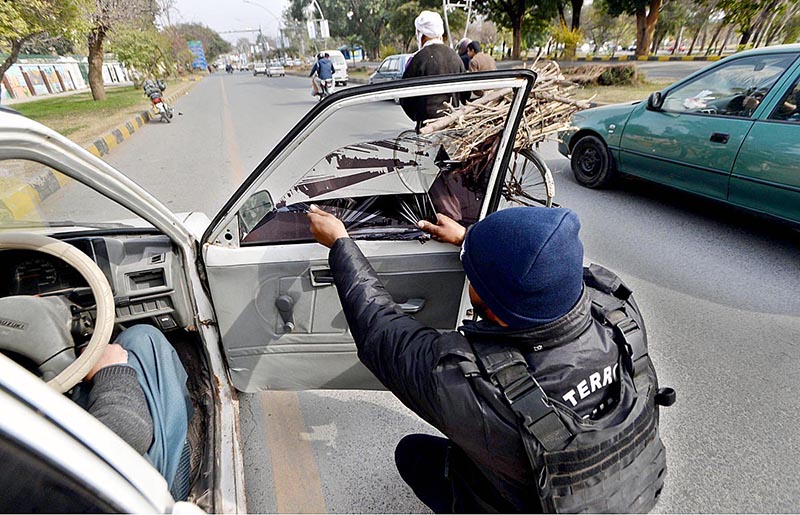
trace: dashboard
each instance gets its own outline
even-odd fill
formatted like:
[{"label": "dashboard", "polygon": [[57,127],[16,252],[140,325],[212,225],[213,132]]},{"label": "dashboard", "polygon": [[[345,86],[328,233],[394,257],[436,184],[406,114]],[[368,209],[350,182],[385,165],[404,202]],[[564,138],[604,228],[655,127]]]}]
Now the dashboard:
[{"label": "dashboard", "polygon": [[[192,324],[191,308],[179,257],[167,237],[157,235],[113,236],[98,236],[62,239],[91,258],[98,266],[110,284],[115,300],[117,323],[125,323],[152,319],[162,330],[167,331]],[[87,283],[77,271],[58,258],[40,252],[24,250],[0,250],[0,297],[19,295],[68,295],[77,303],[88,307],[94,303]]]}]

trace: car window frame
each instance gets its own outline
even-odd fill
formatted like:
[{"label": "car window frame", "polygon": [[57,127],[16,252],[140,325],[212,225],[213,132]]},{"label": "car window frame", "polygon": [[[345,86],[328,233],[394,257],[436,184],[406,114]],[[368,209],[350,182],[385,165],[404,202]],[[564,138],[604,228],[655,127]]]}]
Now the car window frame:
[{"label": "car window frame", "polygon": [[763,121],[771,123],[787,124],[795,126],[800,125],[800,120],[783,120],[773,118],[779,108],[780,104],[790,91],[798,90],[800,93],[800,59],[792,70],[792,76],[788,77],[783,83],[778,85],[781,88],[776,87],[775,89],[781,89],[782,93],[777,97],[773,108],[765,117]]},{"label": "car window frame", "polygon": [[[281,161],[300,144],[304,133],[313,129],[339,109],[362,102],[356,97],[364,97],[376,100],[391,100],[402,93],[406,96],[420,95],[420,87],[428,94],[441,94],[440,91],[452,92],[509,87],[517,87],[517,95],[512,102],[508,120],[501,141],[505,152],[498,154],[490,179],[491,183],[487,189],[487,201],[481,209],[480,219],[489,211],[496,209],[502,189],[496,185],[498,172],[507,168],[512,157],[513,146],[508,141],[509,128],[515,134],[521,122],[522,109],[537,78],[536,72],[525,69],[509,69],[465,74],[442,75],[385,82],[337,91],[314,106],[284,137],[247,177],[213,218],[200,240],[204,244],[239,248],[238,233],[236,219],[238,211],[279,166]],[[456,90],[449,88],[460,83],[465,83]]]},{"label": "car window frame", "polygon": [[794,56],[794,60],[790,63],[777,79],[760,103],[751,116],[739,116],[672,110],[661,107],[661,112],[677,115],[697,116],[715,118],[754,121],[761,120],[766,106],[772,104],[775,91],[782,87],[788,74],[792,73],[800,62],[800,53],[796,51],[787,51],[733,56],[720,61],[718,65],[709,67],[670,86],[662,92],[665,100],[678,89],[698,81],[723,68],[734,64],[738,61],[754,57],[768,57],[780,55]]}]

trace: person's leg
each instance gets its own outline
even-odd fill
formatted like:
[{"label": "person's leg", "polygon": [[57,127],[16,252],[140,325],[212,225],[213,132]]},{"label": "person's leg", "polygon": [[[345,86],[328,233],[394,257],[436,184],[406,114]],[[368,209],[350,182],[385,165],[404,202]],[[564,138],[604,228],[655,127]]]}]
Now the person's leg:
[{"label": "person's leg", "polygon": [[154,425],[154,440],[146,456],[166,479],[176,499],[184,498],[188,492],[188,468],[184,462],[188,456],[186,451],[188,423],[194,413],[186,384],[187,375],[177,354],[161,331],[150,325],[138,325],[125,330],[115,341],[128,351],[128,364],[137,371],[137,377],[145,395]]},{"label": "person's leg", "polygon": [[420,500],[436,513],[452,513],[453,498],[450,482],[446,475],[446,467],[449,441],[444,438],[423,434],[412,434],[404,437],[398,444],[395,450],[395,462],[399,473],[405,482],[409,485]]}]

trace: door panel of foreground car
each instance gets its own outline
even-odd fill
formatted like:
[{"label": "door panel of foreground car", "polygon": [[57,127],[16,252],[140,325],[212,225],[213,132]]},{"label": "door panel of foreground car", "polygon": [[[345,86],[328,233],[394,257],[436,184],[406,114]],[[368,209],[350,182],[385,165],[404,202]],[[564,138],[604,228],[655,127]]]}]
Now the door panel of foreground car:
[{"label": "door panel of foreground car", "polygon": [[[464,140],[454,133],[417,134],[400,107],[383,100],[400,96],[396,90],[382,97],[355,94],[336,109],[315,111],[318,115],[288,149],[269,163],[241,198],[247,198],[215,244],[205,244],[207,273],[224,347],[234,385],[240,390],[333,388],[340,389],[374,389],[383,387],[359,362],[327,263],[328,250],[312,240],[306,213],[311,202],[341,218],[400,308],[425,324],[441,330],[453,330],[463,316],[465,281],[457,247],[425,239],[416,226],[418,219],[432,219],[437,211],[469,225],[485,214],[501,176],[499,156],[505,156],[509,138],[487,149],[480,161],[462,159]],[[476,83],[469,79],[459,84],[442,82],[444,88],[471,90]],[[513,82],[516,92],[526,84],[527,78]]]},{"label": "door panel of foreground car", "polygon": [[636,107],[626,125],[621,144],[620,159],[621,171],[707,196],[723,199],[727,199],[729,178],[737,154],[754,121],[760,103],[796,58],[796,54],[775,54],[745,57],[724,62],[698,77],[675,87],[666,93],[662,110],[648,110],[645,102]]}]

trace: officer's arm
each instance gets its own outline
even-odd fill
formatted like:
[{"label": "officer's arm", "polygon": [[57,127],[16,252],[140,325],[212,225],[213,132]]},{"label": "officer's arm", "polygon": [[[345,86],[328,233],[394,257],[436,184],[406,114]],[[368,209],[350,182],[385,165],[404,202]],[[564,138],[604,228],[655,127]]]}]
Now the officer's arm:
[{"label": "officer's arm", "polygon": [[387,291],[374,270],[353,240],[349,238],[338,238],[332,246],[329,256],[329,263],[348,325],[356,343],[359,358],[387,388],[409,407],[435,425],[438,418],[437,397],[434,393],[435,386],[431,373],[437,364],[436,344],[440,336],[439,332],[422,324],[401,310]]},{"label": "officer's arm", "polygon": [[318,67],[318,64],[316,63],[314,63],[310,72],[309,77],[312,77],[316,71]]}]

